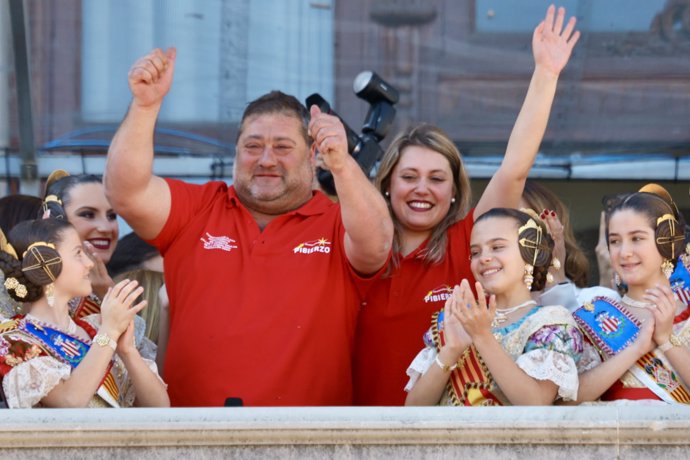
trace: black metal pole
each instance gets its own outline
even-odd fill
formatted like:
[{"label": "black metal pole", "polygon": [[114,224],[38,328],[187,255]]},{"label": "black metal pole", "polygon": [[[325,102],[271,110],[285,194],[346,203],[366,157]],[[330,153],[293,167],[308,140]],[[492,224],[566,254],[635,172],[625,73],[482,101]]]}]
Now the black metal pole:
[{"label": "black metal pole", "polygon": [[9,0],[12,35],[12,41],[15,69],[17,96],[18,119],[20,152],[22,160],[21,169],[21,179],[27,189],[36,188],[36,190],[22,190],[26,193],[38,193],[38,174],[34,141],[30,74],[24,10],[24,0]]}]

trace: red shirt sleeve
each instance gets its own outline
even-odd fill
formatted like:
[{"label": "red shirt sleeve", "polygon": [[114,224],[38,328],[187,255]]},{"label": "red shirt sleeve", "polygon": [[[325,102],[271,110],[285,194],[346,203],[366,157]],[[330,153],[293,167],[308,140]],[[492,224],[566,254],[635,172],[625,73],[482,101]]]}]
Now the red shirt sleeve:
[{"label": "red shirt sleeve", "polygon": [[194,216],[207,207],[212,205],[218,194],[227,194],[228,186],[224,182],[216,181],[200,185],[187,183],[179,180],[166,178],[171,194],[171,208],[166,222],[160,234],[148,242],[158,248],[163,256],[185,225],[192,220]]}]

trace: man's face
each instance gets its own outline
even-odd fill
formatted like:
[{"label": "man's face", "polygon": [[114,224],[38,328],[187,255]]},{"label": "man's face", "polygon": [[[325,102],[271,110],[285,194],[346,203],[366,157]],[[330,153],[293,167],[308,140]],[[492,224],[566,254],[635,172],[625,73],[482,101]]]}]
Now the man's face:
[{"label": "man's face", "polygon": [[237,151],[234,168],[234,185],[241,202],[251,210],[270,215],[281,214],[299,207],[310,199],[313,179],[313,157],[302,135],[302,125],[299,118],[279,113],[251,116],[244,121],[241,134],[237,143]]}]

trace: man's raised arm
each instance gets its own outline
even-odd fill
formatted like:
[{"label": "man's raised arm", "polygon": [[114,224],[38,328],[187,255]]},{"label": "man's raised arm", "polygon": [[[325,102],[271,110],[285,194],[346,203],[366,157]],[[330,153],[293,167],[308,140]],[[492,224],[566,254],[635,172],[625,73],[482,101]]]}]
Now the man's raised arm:
[{"label": "man's raised arm", "polygon": [[154,128],[164,97],[170,89],[174,71],[176,49],[172,48],[164,52],[157,48],[134,63],[128,75],[129,86],[133,96],[128,112],[113,139],[108,152],[104,182],[106,194],[114,210],[128,222],[138,235],[145,239],[153,239],[161,231],[168,217],[171,205],[170,191],[166,182],[152,173],[154,151],[153,146]]},{"label": "man's raised arm", "polygon": [[392,245],[393,233],[393,224],[384,198],[364,174],[354,158],[348,153],[344,127],[336,117],[321,113],[317,106],[311,106],[310,133],[327,167],[333,175],[336,189],[338,194],[345,231],[345,250],[350,264],[361,274],[371,274],[380,269],[387,260]]}]

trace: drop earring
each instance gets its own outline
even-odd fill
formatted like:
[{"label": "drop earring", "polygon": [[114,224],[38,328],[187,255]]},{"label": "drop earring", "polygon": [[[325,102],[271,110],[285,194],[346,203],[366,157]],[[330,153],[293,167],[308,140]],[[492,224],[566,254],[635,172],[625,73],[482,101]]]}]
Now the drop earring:
[{"label": "drop earring", "polygon": [[661,266],[661,270],[664,275],[667,279],[669,279],[673,273],[674,269],[673,263],[670,259],[666,259],[662,262]]},{"label": "drop earring", "polygon": [[55,284],[51,283],[47,285],[46,284],[45,290],[46,300],[48,304],[51,308],[54,307],[55,300],[54,293],[54,285]]},{"label": "drop earring", "polygon": [[524,283],[530,291],[534,280],[533,273],[534,269],[533,265],[529,264],[525,264],[525,266],[523,280]]}]

